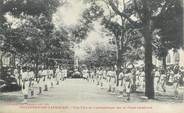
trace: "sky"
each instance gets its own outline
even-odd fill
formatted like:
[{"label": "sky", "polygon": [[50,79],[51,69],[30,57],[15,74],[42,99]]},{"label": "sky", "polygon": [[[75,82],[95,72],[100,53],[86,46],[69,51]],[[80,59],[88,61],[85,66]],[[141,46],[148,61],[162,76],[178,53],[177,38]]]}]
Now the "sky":
[{"label": "sky", "polygon": [[25,20],[23,20],[16,18],[9,13],[7,13],[3,16],[6,18],[7,22],[11,24],[11,28],[15,29],[21,25],[21,24],[25,22]]},{"label": "sky", "polygon": [[71,27],[76,25],[76,23],[77,25],[81,17],[81,15],[82,13],[85,8],[85,5],[82,0],[68,0],[67,3],[57,9],[57,11],[53,16],[53,21],[56,27],[65,26],[71,26]]},{"label": "sky", "polygon": [[[53,21],[55,25],[56,28],[62,27],[64,26],[69,27],[73,27],[81,23],[78,21],[80,20],[83,12],[88,6],[89,8],[89,4],[88,4],[82,0],[67,0],[68,3],[63,6],[59,7],[56,12],[53,16]],[[85,50],[86,48],[90,48],[91,50],[95,50],[95,46],[96,47],[98,43],[104,44],[104,47],[108,42],[111,37],[107,37],[103,36],[106,35],[102,33],[103,28],[101,24],[100,23],[100,19],[97,21],[93,22],[93,25],[94,29],[89,32],[85,40],[84,40],[80,43],[78,48],[75,48],[74,51],[76,52],[76,56],[80,57],[78,58],[82,60],[83,60],[88,57],[88,55]],[[105,11],[108,12],[108,11],[109,10]],[[103,5],[102,3],[101,5]]]}]

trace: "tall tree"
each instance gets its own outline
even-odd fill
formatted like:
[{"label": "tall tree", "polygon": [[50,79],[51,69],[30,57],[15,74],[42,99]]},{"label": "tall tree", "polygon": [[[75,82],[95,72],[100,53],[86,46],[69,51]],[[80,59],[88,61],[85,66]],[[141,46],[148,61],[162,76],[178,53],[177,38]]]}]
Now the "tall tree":
[{"label": "tall tree", "polygon": [[[5,35],[6,41],[10,46],[10,47],[15,49],[17,54],[24,59],[27,58],[25,61],[33,63],[37,64],[36,65],[37,70],[38,68],[38,63],[40,62],[41,58],[41,53],[47,51],[47,47],[48,49],[50,45],[50,38],[52,38],[52,33],[54,29],[54,27],[52,21],[52,14],[56,11],[57,7],[63,4],[63,0],[11,0],[2,0],[0,6],[0,17],[3,18],[4,19],[3,24],[7,24],[8,22],[4,18],[6,14],[10,15],[14,18],[20,19],[22,22],[17,28],[13,28],[9,27],[11,29],[9,30],[4,30],[6,31]],[[2,23],[2,19],[1,20]]]},{"label": "tall tree", "polygon": [[[115,1],[107,0],[106,3],[108,3],[111,7],[115,13],[119,15],[125,19],[130,23],[130,26],[132,26],[135,28],[139,27],[141,28],[140,31],[141,32],[143,37],[144,37],[145,57],[145,81],[146,85],[145,90],[145,95],[150,99],[154,98],[154,89],[152,72],[152,48],[153,32],[154,32],[156,28],[154,26],[153,22],[153,18],[157,17],[159,15],[156,13],[163,14],[169,10],[173,5],[173,4],[177,2],[182,2],[178,0],[131,0],[125,3],[128,4],[129,4],[129,6],[133,11],[133,13],[127,13],[126,10],[120,10],[117,5],[118,1],[116,0]],[[133,16],[138,19],[137,20],[133,19],[132,16]]]},{"label": "tall tree", "polygon": [[[131,7],[128,6],[130,5],[125,4],[125,1],[121,2],[117,0],[118,1],[111,2],[113,1],[106,1],[106,5],[107,5],[109,9],[110,15],[104,17],[102,24],[105,25],[106,28],[110,30],[109,31],[113,33],[116,41],[115,40],[117,48],[116,55],[117,53],[116,62],[117,68],[116,72],[117,76],[117,80],[119,77],[119,75],[121,68],[122,65],[126,65],[126,56],[130,55],[131,53],[130,51],[135,49],[136,48],[140,47],[142,43],[140,39],[142,37],[139,32],[139,29],[136,29],[137,27],[134,29],[133,29],[131,24],[127,22],[126,18],[123,17],[121,13],[120,9],[123,5],[123,9],[121,10],[125,11],[125,14],[128,15],[132,15],[133,12],[132,11]],[[114,21],[113,19],[115,18],[119,18],[118,21]],[[135,26],[137,26],[136,22],[135,24],[134,22]],[[117,86],[119,83],[120,82],[117,82]],[[134,44],[136,43],[134,42],[140,42],[138,43]]]}]

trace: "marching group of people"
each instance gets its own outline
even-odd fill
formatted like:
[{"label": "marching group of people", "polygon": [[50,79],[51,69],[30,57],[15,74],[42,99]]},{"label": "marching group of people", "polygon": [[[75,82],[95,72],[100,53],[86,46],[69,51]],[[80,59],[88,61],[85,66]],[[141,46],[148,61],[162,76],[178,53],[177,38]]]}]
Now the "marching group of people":
[{"label": "marching group of people", "polygon": [[[144,91],[145,87],[145,76],[144,67],[136,67],[132,66],[132,67],[125,68],[121,68],[117,75],[117,69],[114,67],[107,67],[89,68],[85,67],[83,68],[79,71],[83,78],[89,82],[93,83],[104,89],[107,89],[109,92],[116,93],[118,92],[116,91],[120,91],[123,96],[127,97],[127,100],[130,100],[130,96],[132,92],[140,91]],[[42,68],[37,71],[37,76],[34,69],[29,67],[25,67],[19,70],[17,69],[14,70],[14,74],[16,79],[17,79],[17,83],[21,85],[22,92],[24,96],[24,102],[27,102],[27,99],[33,96],[41,94],[45,91],[48,91],[49,89],[61,84],[67,77],[67,72],[68,72],[67,68],[63,68],[60,66],[56,67],[58,68]],[[184,67],[174,66],[169,66],[166,70],[156,67],[153,70],[152,75],[154,78],[154,86],[155,92],[163,92],[163,93],[167,92],[169,88],[173,90],[173,95],[178,96],[181,90],[183,91],[181,96],[183,96],[184,89],[183,89],[179,89],[184,86]]]},{"label": "marching group of people", "polygon": [[[109,92],[111,92],[115,93],[115,91],[120,91],[125,96],[127,96],[127,100],[130,100],[130,95],[132,92],[139,91],[144,91],[145,89],[145,76],[144,67],[137,67],[131,66],[133,67],[121,69],[118,76],[117,77],[117,73],[116,68],[112,67],[104,68],[102,67],[88,70],[87,68],[82,71],[84,77],[89,81],[98,85],[102,88],[104,88],[108,89]],[[154,86],[155,92],[161,92],[165,93],[170,89],[172,89],[173,93],[173,95],[178,96],[179,96],[179,93],[182,93],[182,96],[184,96],[184,87],[183,89],[184,83],[184,67],[174,66],[170,66],[165,70],[162,68],[155,67],[153,70],[152,75],[154,78]]]},{"label": "marching group of people", "polygon": [[47,91],[50,89],[48,88],[53,88],[54,86],[59,85],[64,81],[67,76],[67,70],[68,69],[59,67],[55,69],[49,68],[43,68],[38,70],[37,74],[36,76],[34,69],[30,67],[25,67],[20,70],[16,69],[14,71],[15,78],[17,79],[17,83],[21,86],[22,93],[24,96],[24,102],[22,103],[26,103],[28,98],[30,98],[43,93],[43,91]]}]

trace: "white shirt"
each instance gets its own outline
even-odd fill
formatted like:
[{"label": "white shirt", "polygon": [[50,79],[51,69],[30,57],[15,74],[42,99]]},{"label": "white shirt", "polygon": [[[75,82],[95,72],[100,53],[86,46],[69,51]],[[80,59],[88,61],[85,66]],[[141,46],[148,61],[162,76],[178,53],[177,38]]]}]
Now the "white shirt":
[{"label": "white shirt", "polygon": [[28,80],[29,79],[28,72],[22,72],[22,80]]},{"label": "white shirt", "polygon": [[159,71],[156,71],[155,73],[155,77],[159,77],[160,75]]}]

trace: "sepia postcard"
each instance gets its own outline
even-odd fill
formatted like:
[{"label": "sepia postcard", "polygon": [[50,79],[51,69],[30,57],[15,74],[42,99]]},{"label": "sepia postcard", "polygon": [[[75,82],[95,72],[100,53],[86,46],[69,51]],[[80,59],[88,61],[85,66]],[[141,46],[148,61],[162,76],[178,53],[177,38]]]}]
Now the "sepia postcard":
[{"label": "sepia postcard", "polygon": [[184,57],[183,12],[184,5],[183,0],[0,0],[0,113],[97,113],[184,113]]}]

